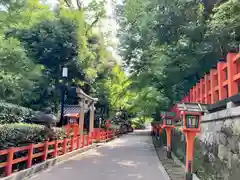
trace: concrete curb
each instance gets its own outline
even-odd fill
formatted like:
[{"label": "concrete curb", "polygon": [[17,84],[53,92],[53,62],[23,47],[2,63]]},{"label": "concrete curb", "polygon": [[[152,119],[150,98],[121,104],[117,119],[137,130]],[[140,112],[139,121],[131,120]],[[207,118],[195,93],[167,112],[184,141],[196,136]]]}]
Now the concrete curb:
[{"label": "concrete curb", "polygon": [[169,175],[163,165],[160,160],[159,153],[158,154],[155,144],[154,146],[153,138],[150,136],[152,140],[152,143],[158,158],[159,158],[159,165],[160,163],[159,168],[163,175],[164,176],[162,180],[171,180],[171,179]]},{"label": "concrete curb", "polygon": [[22,180],[30,177],[36,174],[46,170],[61,162],[62,163],[71,159],[71,158],[76,156],[89,150],[97,147],[97,144],[93,144],[86,147],[73,151],[63,155],[57,157],[52,159],[49,159],[41,163],[35,165],[28,169],[23,170],[12,174],[12,175],[2,178],[0,178],[2,180]]},{"label": "concrete curb", "polygon": [[[172,157],[175,162],[180,165],[181,165],[183,169],[185,169],[185,165],[178,159],[176,155],[172,152]],[[195,173],[194,175],[193,173],[193,180],[200,180]]]}]

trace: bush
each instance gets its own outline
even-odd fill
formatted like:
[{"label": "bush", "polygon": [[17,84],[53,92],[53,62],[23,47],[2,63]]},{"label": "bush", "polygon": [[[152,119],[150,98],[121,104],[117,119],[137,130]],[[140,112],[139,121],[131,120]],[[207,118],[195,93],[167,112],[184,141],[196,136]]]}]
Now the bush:
[{"label": "bush", "polygon": [[[45,126],[33,124],[15,123],[13,124],[8,124],[0,125],[0,150],[7,149],[11,147],[20,147],[25,146],[32,143],[39,143],[44,141],[50,138],[50,141],[56,139],[62,139],[67,136],[66,135],[65,130],[62,128],[56,128],[50,129]],[[22,161],[24,162],[17,163],[13,165],[13,171],[17,171],[22,170],[27,168],[26,163],[26,161]],[[18,152],[14,153],[14,159],[23,157],[27,156],[28,150]],[[8,161],[7,160],[7,155],[4,155],[0,156],[0,163]],[[34,164],[38,163],[42,161],[41,157],[37,157],[39,158],[34,158],[32,162]],[[41,149],[34,149],[34,153],[38,153],[41,152]],[[2,167],[0,170],[0,176],[2,176],[4,172]],[[48,158],[52,158],[52,154],[48,154]],[[53,146],[49,146],[49,150],[53,148]]]},{"label": "bush", "polygon": [[6,149],[10,147],[19,147],[27,145],[31,143],[37,143],[42,142],[50,138],[50,140],[57,139],[62,139],[67,136],[66,135],[65,130],[61,128],[53,128],[52,130],[46,127],[41,125],[31,124],[17,123],[13,123],[15,124],[8,124],[0,125],[0,149]]},{"label": "bush", "polygon": [[132,127],[135,129],[145,129],[145,125],[140,123],[135,122],[135,123],[132,124]]},{"label": "bush", "polygon": [[144,124],[149,121],[149,118],[140,117],[136,117],[136,118],[131,119],[132,127],[135,129],[145,129],[145,125]]},{"label": "bush", "polygon": [[28,119],[32,118],[35,114],[36,112],[31,109],[20,106],[14,104],[8,103],[1,101],[0,104],[0,124],[17,123],[22,122],[26,119]]}]

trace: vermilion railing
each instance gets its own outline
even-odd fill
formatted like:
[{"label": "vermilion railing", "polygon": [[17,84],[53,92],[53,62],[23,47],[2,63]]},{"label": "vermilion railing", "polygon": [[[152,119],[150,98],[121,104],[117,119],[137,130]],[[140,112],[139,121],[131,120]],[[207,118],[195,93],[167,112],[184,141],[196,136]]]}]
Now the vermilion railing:
[{"label": "vermilion railing", "polygon": [[[240,91],[240,53],[228,53],[225,61],[219,61],[216,66],[216,68],[212,69],[200,79],[200,81],[195,84],[190,90],[186,96],[180,101],[185,102],[197,102],[207,104],[214,104],[218,101],[223,100],[234,95],[238,94]],[[173,106],[171,110],[173,112],[175,112],[177,117],[179,117],[179,113],[176,107],[177,106]]]},{"label": "vermilion railing", "polygon": [[[36,158],[40,158],[42,162],[46,160],[50,157],[48,156],[51,155],[50,158],[53,158],[73,151],[83,147],[88,146],[93,143],[93,139],[94,140],[98,137],[98,133],[94,132],[90,134],[92,135],[74,136],[70,137],[72,138],[66,138],[62,140],[57,140],[49,142],[50,141],[46,141],[42,143],[35,144],[31,144],[27,146],[21,147],[10,148],[6,150],[0,150],[0,156],[6,156],[6,161],[4,162],[0,162],[0,168],[4,168],[4,176],[8,176],[12,173],[13,169],[13,165],[22,162],[26,162],[26,167],[28,168],[32,167],[33,160]],[[107,140],[113,138],[116,134],[118,132],[110,131],[102,132],[100,132],[100,140]],[[25,152],[26,154],[25,156],[17,157],[16,159],[16,153],[20,153],[18,152]]]}]

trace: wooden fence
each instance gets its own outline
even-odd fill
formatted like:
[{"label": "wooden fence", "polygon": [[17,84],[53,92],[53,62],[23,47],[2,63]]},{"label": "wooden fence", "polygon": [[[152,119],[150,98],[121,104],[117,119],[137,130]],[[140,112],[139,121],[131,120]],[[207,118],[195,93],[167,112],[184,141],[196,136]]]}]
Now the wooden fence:
[{"label": "wooden fence", "polygon": [[[95,138],[100,137],[100,141],[104,140],[108,140],[114,137],[118,132],[114,131],[100,131],[97,133],[93,133],[90,135],[81,135],[73,136],[70,138],[66,138],[62,140],[57,140],[49,142],[50,141],[46,141],[42,143],[34,144],[30,144],[26,146],[22,147],[16,147],[10,148],[6,150],[0,150],[0,157],[4,157],[5,161],[1,160],[0,163],[0,168],[5,170],[4,171],[4,176],[8,176],[12,174],[13,170],[13,165],[23,162],[27,163],[26,164],[26,168],[31,168],[35,159],[38,158],[40,159],[40,162],[47,160],[47,159],[56,157],[78,149],[83,147],[88,146],[93,143],[93,140],[98,140]],[[20,152],[21,154],[19,158],[19,156]]]},{"label": "wooden fence", "polygon": [[[219,101],[220,101],[237,94],[240,92],[240,53],[228,53],[225,59],[224,60],[222,59],[218,62],[214,68],[210,69],[210,71],[203,76],[190,90],[186,96],[182,98],[181,102],[197,102],[205,104],[214,104]],[[176,116],[179,116],[179,112],[176,105],[172,107],[171,111],[176,113]]]}]

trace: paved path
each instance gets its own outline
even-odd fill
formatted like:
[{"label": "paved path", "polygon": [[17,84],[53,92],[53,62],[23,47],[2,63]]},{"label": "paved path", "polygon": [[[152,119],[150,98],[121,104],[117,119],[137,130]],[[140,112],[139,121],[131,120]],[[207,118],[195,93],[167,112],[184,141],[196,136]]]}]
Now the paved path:
[{"label": "paved path", "polygon": [[139,131],[132,134],[127,135],[106,144],[98,148],[89,151],[82,155],[77,156],[70,160],[61,164],[57,165],[51,169],[41,173],[29,179],[32,180],[98,180],[169,180],[164,172],[163,168],[160,163],[153,146],[151,138],[146,131]]}]

